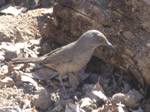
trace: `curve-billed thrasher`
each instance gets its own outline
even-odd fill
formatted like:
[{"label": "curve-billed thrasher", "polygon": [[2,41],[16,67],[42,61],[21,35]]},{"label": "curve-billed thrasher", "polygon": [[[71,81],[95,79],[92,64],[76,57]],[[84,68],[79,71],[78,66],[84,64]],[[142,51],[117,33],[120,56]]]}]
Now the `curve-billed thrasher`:
[{"label": "curve-billed thrasher", "polygon": [[71,43],[62,47],[58,48],[43,56],[35,58],[15,58],[10,61],[15,64],[24,63],[39,63],[48,66],[48,67],[57,71],[59,75],[59,79],[65,91],[64,83],[63,85],[62,77],[66,74],[73,72],[77,72],[87,64],[91,58],[95,49],[99,46],[106,45],[111,47],[111,48],[115,49],[113,46],[102,33],[96,30],[89,30],[80,36],[80,38],[74,42]]}]

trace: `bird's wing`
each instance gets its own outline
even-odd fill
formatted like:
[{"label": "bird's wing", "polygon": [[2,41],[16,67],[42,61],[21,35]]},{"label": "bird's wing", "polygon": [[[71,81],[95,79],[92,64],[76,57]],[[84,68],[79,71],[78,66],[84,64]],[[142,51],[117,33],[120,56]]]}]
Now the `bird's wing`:
[{"label": "bird's wing", "polygon": [[47,57],[54,53],[55,53],[60,50],[62,49],[62,47],[58,47],[60,48],[57,48],[48,53],[43,56],[46,57]]},{"label": "bird's wing", "polygon": [[65,46],[63,47],[61,47],[56,49],[45,55],[44,54],[45,58],[43,61],[43,64],[46,65],[53,67],[55,67],[64,63],[70,63],[68,62],[72,61],[73,56],[72,55],[70,48],[71,47]]}]

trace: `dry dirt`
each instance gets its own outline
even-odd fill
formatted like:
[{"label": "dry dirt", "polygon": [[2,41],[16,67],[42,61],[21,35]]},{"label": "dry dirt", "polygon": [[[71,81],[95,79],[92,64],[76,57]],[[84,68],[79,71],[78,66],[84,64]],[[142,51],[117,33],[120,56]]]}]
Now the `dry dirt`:
[{"label": "dry dirt", "polygon": [[[43,35],[42,28],[46,22],[46,18],[51,15],[43,12],[49,10],[45,8],[42,9],[37,9],[26,12],[21,14],[17,16],[8,15],[4,15],[0,16],[0,23],[1,21],[0,30],[0,91],[0,109],[4,109],[6,106],[19,107],[21,110],[21,112],[79,112],[79,110],[83,112],[131,112],[134,110],[138,112],[149,112],[149,99],[144,99],[144,90],[141,88],[137,88],[136,82],[130,73],[126,73],[113,65],[112,65],[103,61],[98,58],[93,56],[91,60],[88,64],[86,68],[81,70],[79,74],[80,78],[80,84],[76,89],[72,88],[68,81],[68,77],[64,77],[64,83],[67,89],[67,94],[65,94],[59,81],[58,76],[56,72],[48,69],[40,65],[34,64],[29,64],[11,65],[8,63],[11,58],[18,57],[36,57],[41,55],[56,48],[62,46],[46,39],[42,40]],[[76,81],[71,83],[77,83]]]}]

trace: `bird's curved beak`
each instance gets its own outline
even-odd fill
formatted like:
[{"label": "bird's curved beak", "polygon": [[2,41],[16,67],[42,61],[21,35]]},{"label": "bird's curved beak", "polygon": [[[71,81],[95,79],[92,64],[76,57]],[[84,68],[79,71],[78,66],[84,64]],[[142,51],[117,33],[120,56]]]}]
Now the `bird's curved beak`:
[{"label": "bird's curved beak", "polygon": [[109,42],[107,42],[107,44],[111,49],[112,47],[113,51],[117,52],[116,48]]}]

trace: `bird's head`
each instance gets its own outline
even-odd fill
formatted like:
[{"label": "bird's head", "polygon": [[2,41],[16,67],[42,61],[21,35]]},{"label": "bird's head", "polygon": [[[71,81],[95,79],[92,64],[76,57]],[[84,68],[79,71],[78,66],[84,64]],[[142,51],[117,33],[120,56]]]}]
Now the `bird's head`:
[{"label": "bird's head", "polygon": [[115,47],[108,41],[104,34],[103,35],[100,31],[96,30],[90,30],[86,32],[80,37],[79,41],[80,40],[85,41],[90,47],[94,47],[97,48],[99,46],[108,46],[112,48],[112,49],[116,51]]}]

